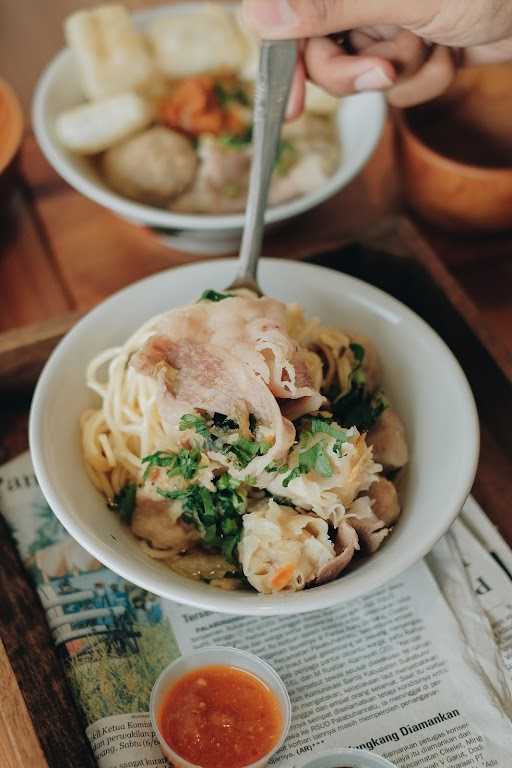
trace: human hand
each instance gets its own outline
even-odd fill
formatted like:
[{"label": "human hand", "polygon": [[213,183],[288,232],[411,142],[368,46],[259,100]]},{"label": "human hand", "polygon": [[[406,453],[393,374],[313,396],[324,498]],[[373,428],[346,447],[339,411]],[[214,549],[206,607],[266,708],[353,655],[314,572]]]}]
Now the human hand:
[{"label": "human hand", "polygon": [[[360,0],[243,0],[244,19],[263,37],[270,39],[303,38],[302,55],[295,79],[288,116],[297,115],[302,110],[305,75],[332,94],[339,96],[362,91],[377,90],[386,91],[390,102],[396,106],[405,107],[427,101],[441,94],[451,83],[457,66],[512,60],[512,9],[508,0]],[[335,35],[343,41],[342,46],[328,35]]]}]

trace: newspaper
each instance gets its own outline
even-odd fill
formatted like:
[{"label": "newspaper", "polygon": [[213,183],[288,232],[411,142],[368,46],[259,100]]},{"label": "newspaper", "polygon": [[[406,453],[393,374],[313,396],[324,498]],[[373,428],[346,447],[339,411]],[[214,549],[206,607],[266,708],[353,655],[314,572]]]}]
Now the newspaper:
[{"label": "newspaper", "polygon": [[274,767],[297,768],[306,764],[318,751],[342,745],[371,750],[386,757],[401,768],[509,768],[512,751],[512,553],[473,500],[469,499],[459,520],[426,561],[417,564],[400,577],[364,597],[334,608],[298,616],[258,618],[220,615],[164,601],[127,582],[98,563],[67,534],[48,507],[37,485],[28,453],[0,468],[0,506],[43,604],[70,685],[84,718],[84,722],[99,768],[151,768],[165,765],[147,711],[150,689],[161,670],[180,654],[210,644],[233,645],[264,657],[276,668],[289,689],[293,710],[292,726],[285,745],[270,762]]}]

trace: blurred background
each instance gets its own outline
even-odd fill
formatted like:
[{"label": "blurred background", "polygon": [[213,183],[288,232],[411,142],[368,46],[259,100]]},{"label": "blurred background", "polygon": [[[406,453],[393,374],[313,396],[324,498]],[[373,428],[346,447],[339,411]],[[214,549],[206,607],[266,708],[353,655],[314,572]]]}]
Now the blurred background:
[{"label": "blurred background", "polygon": [[[100,4],[97,0],[33,0],[2,0],[0,14],[0,75],[9,82],[19,96],[25,113],[29,115],[33,89],[42,70],[54,55],[64,44],[62,25],[64,19],[76,10],[94,7]],[[132,10],[169,4],[164,0],[127,0],[121,3]]]}]

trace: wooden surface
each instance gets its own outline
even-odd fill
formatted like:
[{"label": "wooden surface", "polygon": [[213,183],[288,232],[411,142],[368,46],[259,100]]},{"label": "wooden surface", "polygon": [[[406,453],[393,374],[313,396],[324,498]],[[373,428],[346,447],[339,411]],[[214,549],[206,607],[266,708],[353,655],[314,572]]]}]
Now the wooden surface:
[{"label": "wooden surface", "polygon": [[44,767],[46,763],[39,741],[35,733],[28,711],[3,644],[0,640],[0,678],[2,686],[2,706],[0,710],[0,765],[4,768],[18,768],[22,765],[30,765],[34,768]]},{"label": "wooden surface", "polygon": [[[27,115],[29,114],[33,91],[40,73],[59,49],[64,45],[62,26],[64,19],[75,10],[100,5],[99,0],[2,0],[1,7],[0,42],[0,73],[17,91]],[[168,4],[173,0],[116,0],[130,9],[134,10]]]},{"label": "wooden surface", "polygon": [[[411,306],[441,333],[459,359],[475,392],[482,420],[482,452],[474,493],[508,541],[512,543],[512,460],[510,370],[510,336],[505,301],[502,314],[498,314],[489,294],[488,305],[479,301],[478,279],[473,294],[458,277],[459,273],[488,273],[474,252],[429,231],[438,252],[446,248],[451,257],[450,268],[404,219],[395,215],[399,207],[393,149],[393,130],[389,124],[381,145],[365,172],[344,192],[292,226],[273,235],[266,243],[267,254],[305,258],[371,281]],[[191,257],[168,249],[153,236],[120,220],[74,193],[50,171],[31,138],[27,138],[20,161],[18,181],[8,214],[9,227],[5,229],[0,267],[3,292],[2,325],[10,330],[0,336],[0,364],[5,389],[0,407],[3,430],[0,445],[0,462],[27,448],[27,417],[31,389],[22,394],[15,375],[24,370],[28,382],[55,339],[75,316],[123,285],[161,269],[191,261]],[[7,654],[0,666],[0,686],[9,693],[6,713],[0,723],[0,748],[8,754],[13,768],[27,766],[23,750],[29,749],[34,766],[89,768],[94,763],[80,721],[63,678],[42,612],[3,526],[0,530],[0,634]],[[505,270],[505,248],[493,257],[495,240],[483,243],[493,264],[500,262]],[[365,247],[347,244],[354,238],[366,241]],[[504,294],[497,290],[498,302]],[[15,353],[21,343],[22,354]]]},{"label": "wooden surface", "polygon": [[[482,423],[482,450],[474,494],[512,544],[512,455],[510,382],[512,378],[512,234],[464,240],[419,226],[433,250],[404,222],[392,217],[401,209],[393,128],[388,124],[381,145],[364,171],[347,189],[315,210],[271,235],[265,242],[266,255],[309,259],[353,273],[377,284],[409,304],[440,332],[461,362],[475,392]],[[152,234],[125,222],[74,192],[50,169],[28,132],[8,195],[3,189],[0,210],[0,331],[9,332],[0,337],[0,462],[26,449],[30,386],[20,392],[23,381],[29,384],[53,342],[72,319],[123,286],[155,272],[196,259],[168,248]],[[94,765],[81,725],[66,687],[42,612],[4,527],[0,524],[0,663],[0,767],[87,768]],[[96,4],[95,0],[54,0],[50,3],[3,1],[0,31],[0,72],[16,87],[27,110],[39,70],[61,45],[60,19],[75,7]],[[374,250],[355,246],[339,251],[341,245],[354,238],[372,242]],[[156,4],[134,0],[131,7]]]},{"label": "wooden surface", "polygon": [[[344,247],[324,254],[307,256],[309,261],[344,271],[373,283],[408,304],[438,330],[457,356],[469,379],[480,407],[482,422],[482,453],[474,493],[508,541],[512,543],[512,519],[509,513],[512,496],[512,438],[509,430],[511,410],[510,384],[503,372],[460,314],[458,305],[447,297],[443,282],[451,279],[442,264],[406,220],[392,217],[384,220],[367,235],[368,242],[363,245],[346,243]],[[41,607],[26,580],[22,566],[3,526],[0,522],[0,631],[10,663],[0,663],[0,683],[9,694],[9,704],[0,723],[0,749],[8,750],[13,768],[26,766],[23,750],[29,745],[32,763],[37,767],[92,766],[93,762],[81,726],[60,671]],[[4,399],[0,413],[5,417],[2,460],[17,454],[27,447],[27,411],[30,395],[21,396],[13,393]],[[27,716],[21,720],[29,733],[24,732],[17,718],[8,715],[18,711],[31,713],[33,728]],[[463,309],[470,317],[478,309],[464,296]],[[20,337],[25,338],[30,330],[24,329]],[[26,703],[21,701],[19,688]]]},{"label": "wooden surface", "polygon": [[[70,692],[65,682],[42,607],[24,573],[24,569],[10,540],[6,525],[0,515],[0,540],[1,556],[0,579],[0,634],[9,661],[0,662],[1,710],[0,729],[0,766],[4,768],[2,750],[10,756],[9,768],[93,768],[95,764]],[[25,422],[23,417],[14,428],[20,437],[16,449],[26,446]],[[12,411],[18,415],[26,412],[27,401],[13,404]],[[16,677],[19,689],[13,684]]]}]

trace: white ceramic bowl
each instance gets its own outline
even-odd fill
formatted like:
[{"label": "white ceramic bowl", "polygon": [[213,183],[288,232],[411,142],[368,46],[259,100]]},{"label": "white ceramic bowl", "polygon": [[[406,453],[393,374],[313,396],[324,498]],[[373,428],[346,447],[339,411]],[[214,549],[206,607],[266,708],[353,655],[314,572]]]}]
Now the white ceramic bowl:
[{"label": "white ceramic bowl", "polygon": [[36,475],[50,506],[71,535],[103,563],[123,577],[163,597],[215,611],[237,614],[291,614],[323,608],[360,596],[401,573],[428,552],[456,518],[471,488],[478,458],[479,434],[475,405],[466,378],[450,351],[434,332],[410,310],[385,293],[358,280],[324,268],[291,261],[264,259],[259,272],[264,293],[289,302],[300,302],[309,315],[317,316],[329,324],[356,329],[375,340],[384,365],[384,388],[405,421],[411,457],[403,488],[403,513],[392,535],[378,552],[358,568],[334,582],[301,592],[266,595],[240,591],[227,592],[181,577],[143,553],[136,540],[89,481],[80,454],[79,415],[96,401],[85,385],[85,366],[99,351],[122,342],[148,318],[167,309],[194,301],[205,288],[221,289],[232,282],[236,265],[233,260],[225,259],[191,265],[161,273],[126,288],[94,309],[63,339],[50,358],[35,389],[30,420],[30,443]]},{"label": "white ceramic bowl", "polygon": [[345,749],[341,748],[336,750],[319,754],[315,758],[303,765],[303,768],[395,768],[397,767],[386,759],[376,754],[365,750]]},{"label": "white ceramic bowl", "polygon": [[[199,215],[174,213],[158,208],[136,203],[115,193],[104,182],[87,159],[81,158],[67,151],[59,144],[54,131],[55,121],[60,112],[84,102],[74,58],[70,50],[65,49],[54,58],[42,75],[35,91],[33,106],[33,126],[38,142],[48,161],[67,182],[81,193],[135,223],[154,228],[172,245],[184,251],[211,253],[228,253],[238,250],[244,218],[243,214],[223,215]],[[382,133],[386,112],[385,100],[381,94],[369,93],[343,99],[338,121],[343,150],[343,159],[339,169],[321,188],[296,200],[268,209],[265,222],[272,225],[284,221],[314,207],[339,191],[360,171],[371,155]],[[193,13],[200,3],[162,7],[133,15],[141,29],[155,17],[177,13]]]},{"label": "white ceramic bowl", "polygon": [[201,768],[190,763],[172,750],[165,740],[159,728],[159,713],[164,695],[177,680],[196,669],[212,665],[230,666],[249,672],[261,680],[276,696],[282,712],[282,728],[279,740],[271,751],[247,768],[263,768],[271,757],[281,748],[287,736],[290,727],[292,711],[290,699],[286,688],[280,677],[266,661],[251,653],[228,647],[218,646],[199,650],[181,657],[174,661],[161,673],[152,690],[149,707],[152,724],[161,746],[162,751],[171,764],[177,768]]}]

